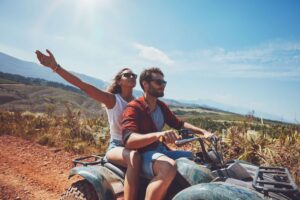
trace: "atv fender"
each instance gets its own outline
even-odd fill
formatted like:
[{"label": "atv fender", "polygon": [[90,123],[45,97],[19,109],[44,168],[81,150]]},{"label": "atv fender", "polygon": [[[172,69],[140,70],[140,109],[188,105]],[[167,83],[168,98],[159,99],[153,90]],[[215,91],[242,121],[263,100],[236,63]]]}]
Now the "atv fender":
[{"label": "atv fender", "polygon": [[238,200],[236,199],[245,200],[263,200],[259,193],[256,192],[242,187],[226,183],[220,182],[213,182],[211,183],[204,183],[192,186],[183,190],[176,195],[172,200]]},{"label": "atv fender", "polygon": [[115,178],[113,173],[108,169],[102,166],[91,166],[87,165],[89,166],[81,166],[75,167],[70,171],[69,175],[69,179],[75,175],[78,175],[82,177],[92,184],[98,196],[98,199],[101,200],[112,199],[112,200],[116,199],[114,191],[110,182],[110,180],[114,179]]},{"label": "atv fender", "polygon": [[187,182],[191,185],[195,185],[201,183],[208,183],[212,181],[214,177],[213,176],[210,170],[206,168],[203,166],[199,165],[192,161],[188,159],[184,158],[180,158],[176,160],[177,170],[178,173],[183,177],[184,177]]}]

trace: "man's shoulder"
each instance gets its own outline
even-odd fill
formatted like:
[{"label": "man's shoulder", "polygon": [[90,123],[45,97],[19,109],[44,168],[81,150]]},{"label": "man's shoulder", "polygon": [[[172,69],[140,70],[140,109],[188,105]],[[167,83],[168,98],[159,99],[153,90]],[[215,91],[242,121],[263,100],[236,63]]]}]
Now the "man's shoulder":
[{"label": "man's shoulder", "polygon": [[158,99],[157,102],[160,107],[164,109],[169,109],[168,105],[164,102],[162,100]]}]

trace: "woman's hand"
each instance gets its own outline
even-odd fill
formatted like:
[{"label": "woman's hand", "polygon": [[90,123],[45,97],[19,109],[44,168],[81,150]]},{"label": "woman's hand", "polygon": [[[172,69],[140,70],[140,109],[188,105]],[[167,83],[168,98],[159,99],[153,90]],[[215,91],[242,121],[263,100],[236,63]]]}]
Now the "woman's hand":
[{"label": "woman's hand", "polygon": [[35,52],[40,63],[45,66],[48,67],[49,67],[54,70],[57,66],[58,65],[52,53],[47,49],[46,50],[49,55],[49,56],[46,55],[42,53],[38,50],[35,51],[37,52]]}]

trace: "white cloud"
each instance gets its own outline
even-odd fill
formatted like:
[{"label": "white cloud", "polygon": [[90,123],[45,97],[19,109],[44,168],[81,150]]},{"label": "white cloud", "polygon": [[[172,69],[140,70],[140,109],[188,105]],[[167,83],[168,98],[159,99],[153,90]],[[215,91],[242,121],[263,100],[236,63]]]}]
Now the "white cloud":
[{"label": "white cloud", "polygon": [[154,61],[162,63],[166,65],[169,65],[173,63],[174,61],[169,58],[167,54],[160,50],[156,48],[150,46],[146,46],[141,44],[136,43],[135,42],[134,47],[139,50],[139,56],[145,59],[152,61]]},{"label": "white cloud", "polygon": [[176,53],[176,54],[173,66],[178,71],[186,70],[195,71],[208,76],[236,77],[267,78],[277,78],[300,79],[300,43],[294,43],[288,42],[276,41],[267,43],[251,48],[239,50],[231,51],[221,48],[206,49],[196,52],[192,52],[184,53],[186,52]]}]

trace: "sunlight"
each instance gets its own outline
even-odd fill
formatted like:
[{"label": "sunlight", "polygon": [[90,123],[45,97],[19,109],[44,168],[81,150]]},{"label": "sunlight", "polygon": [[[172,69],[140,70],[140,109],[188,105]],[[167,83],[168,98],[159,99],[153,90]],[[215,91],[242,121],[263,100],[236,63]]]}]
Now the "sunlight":
[{"label": "sunlight", "polygon": [[90,10],[102,8],[107,6],[108,4],[109,6],[110,1],[108,0],[77,0],[77,2],[76,3],[79,8],[86,11],[90,11]]},{"label": "sunlight", "polygon": [[87,28],[91,29],[97,19],[95,18],[99,17],[99,15],[103,14],[103,12],[109,8],[111,4],[111,1],[107,0],[76,0],[75,3],[75,23],[83,25]]},{"label": "sunlight", "polygon": [[100,0],[78,0],[77,3],[78,4],[84,9],[85,8],[90,8],[96,5],[94,4],[98,4],[97,3],[102,1],[103,0],[98,1]]}]

